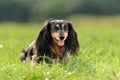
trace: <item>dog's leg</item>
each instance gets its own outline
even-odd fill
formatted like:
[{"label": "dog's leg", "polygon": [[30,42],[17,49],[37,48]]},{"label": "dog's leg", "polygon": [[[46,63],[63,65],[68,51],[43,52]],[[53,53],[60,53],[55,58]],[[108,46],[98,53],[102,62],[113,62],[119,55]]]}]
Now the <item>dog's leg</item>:
[{"label": "dog's leg", "polygon": [[39,58],[35,53],[32,57],[31,65],[33,66],[37,66],[39,62]]},{"label": "dog's leg", "polygon": [[65,52],[62,57],[62,61],[64,61],[67,65],[68,61],[68,57],[67,52]]}]

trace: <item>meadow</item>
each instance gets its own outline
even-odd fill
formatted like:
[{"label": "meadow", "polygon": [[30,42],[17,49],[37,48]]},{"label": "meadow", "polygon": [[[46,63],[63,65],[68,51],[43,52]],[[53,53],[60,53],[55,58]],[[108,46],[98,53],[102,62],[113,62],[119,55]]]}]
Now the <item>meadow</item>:
[{"label": "meadow", "polygon": [[69,55],[69,63],[67,64],[57,63],[49,64],[44,62],[35,67],[31,66],[30,62],[24,64],[19,60],[19,56],[22,49],[26,48],[29,44],[31,42],[35,39],[38,33],[41,29],[43,24],[39,23],[16,23],[12,22],[12,23],[8,22],[4,22],[0,23],[0,80],[120,80],[120,16],[72,16],[67,19],[72,22],[75,29],[78,35],[78,37],[80,45],[79,55],[74,57],[73,57]]}]

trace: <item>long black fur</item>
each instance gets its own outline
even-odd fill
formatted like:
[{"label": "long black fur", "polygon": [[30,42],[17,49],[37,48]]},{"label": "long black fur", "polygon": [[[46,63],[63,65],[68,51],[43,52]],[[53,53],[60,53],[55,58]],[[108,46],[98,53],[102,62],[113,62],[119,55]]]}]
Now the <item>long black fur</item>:
[{"label": "long black fur", "polygon": [[56,59],[59,58],[61,60],[67,61],[67,53],[70,52],[70,54],[75,55],[76,55],[79,48],[79,43],[77,38],[77,34],[73,28],[72,24],[68,22],[67,21],[69,30],[68,32],[68,36],[66,40],[65,41],[65,51],[61,54],[63,55],[57,55],[52,52],[50,48],[50,47],[52,44],[52,39],[50,31],[51,27],[50,21],[53,21],[51,20],[47,21],[47,22],[43,28],[39,33],[37,39],[36,39],[34,44],[28,47],[27,49],[23,50],[23,51],[20,57],[21,61],[25,61],[26,59],[26,57],[30,57],[30,60],[32,56],[35,55],[36,55],[35,59],[34,60],[39,63],[41,61],[44,59],[44,56],[49,57],[44,60],[48,61],[49,60],[48,58],[52,59]]}]

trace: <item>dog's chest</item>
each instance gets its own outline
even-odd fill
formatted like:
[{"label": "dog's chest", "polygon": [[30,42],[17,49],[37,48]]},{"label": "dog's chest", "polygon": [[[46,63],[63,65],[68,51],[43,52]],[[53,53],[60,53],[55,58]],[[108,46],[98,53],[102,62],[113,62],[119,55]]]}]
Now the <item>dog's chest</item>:
[{"label": "dog's chest", "polygon": [[51,46],[50,49],[50,51],[54,54],[58,55],[62,55],[65,51],[65,47],[63,46],[64,47],[55,46]]}]

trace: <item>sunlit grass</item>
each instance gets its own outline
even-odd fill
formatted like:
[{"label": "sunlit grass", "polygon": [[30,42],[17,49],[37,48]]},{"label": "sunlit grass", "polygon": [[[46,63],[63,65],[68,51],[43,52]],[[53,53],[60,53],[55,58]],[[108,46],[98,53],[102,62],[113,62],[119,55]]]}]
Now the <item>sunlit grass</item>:
[{"label": "sunlit grass", "polygon": [[[35,67],[31,66],[29,62],[26,64],[21,63],[21,62],[18,57],[22,49],[23,49],[28,46],[31,41],[35,39],[38,33],[41,28],[41,24],[37,23],[0,23],[0,80],[119,80],[120,78],[120,29],[120,25],[119,20],[114,19],[114,17],[112,21],[112,18],[106,18],[106,19],[103,17],[99,19],[97,17],[95,18],[84,18],[80,19],[82,18],[76,17],[78,18],[70,18],[77,32],[80,45],[80,47],[79,56],[73,57],[69,56],[69,63],[66,65],[61,63],[53,64],[44,63],[39,65]],[[92,22],[89,21],[92,19]],[[109,22],[109,19],[110,19],[111,22]],[[113,21],[115,20],[116,22]]]}]

